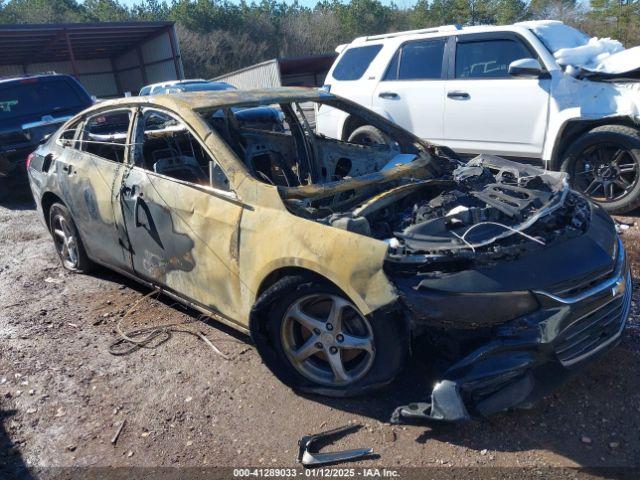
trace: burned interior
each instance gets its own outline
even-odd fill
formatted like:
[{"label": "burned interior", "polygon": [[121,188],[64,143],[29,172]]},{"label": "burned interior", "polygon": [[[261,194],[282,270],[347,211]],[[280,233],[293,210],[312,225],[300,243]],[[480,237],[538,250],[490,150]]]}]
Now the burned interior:
[{"label": "burned interior", "polygon": [[[321,223],[385,241],[389,246],[389,264],[398,269],[443,272],[468,268],[474,263],[504,260],[541,248],[553,242],[583,233],[589,225],[589,209],[586,200],[569,191],[566,174],[545,171],[484,154],[466,163],[449,158],[450,152],[425,147],[401,131],[386,125],[387,130],[381,133],[384,143],[356,143],[316,134],[307,117],[313,108],[321,116],[327,110],[340,110],[340,103],[307,102],[228,108],[205,112],[204,116],[212,127],[229,145],[256,179],[277,187],[291,212]],[[364,117],[355,120],[363,125],[370,120]]]}]

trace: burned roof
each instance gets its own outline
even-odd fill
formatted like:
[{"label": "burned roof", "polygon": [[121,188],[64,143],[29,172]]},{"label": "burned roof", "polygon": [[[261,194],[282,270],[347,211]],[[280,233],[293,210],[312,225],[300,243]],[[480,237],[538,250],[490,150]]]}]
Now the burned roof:
[{"label": "burned roof", "polygon": [[113,106],[123,106],[135,104],[144,105],[158,105],[173,109],[186,108],[203,111],[227,106],[249,104],[254,105],[258,104],[265,105],[296,101],[306,102],[318,100],[322,98],[333,98],[333,96],[317,89],[298,87],[284,87],[267,89],[213,91],[190,92],[123,98],[102,102],[94,106],[91,111]]}]

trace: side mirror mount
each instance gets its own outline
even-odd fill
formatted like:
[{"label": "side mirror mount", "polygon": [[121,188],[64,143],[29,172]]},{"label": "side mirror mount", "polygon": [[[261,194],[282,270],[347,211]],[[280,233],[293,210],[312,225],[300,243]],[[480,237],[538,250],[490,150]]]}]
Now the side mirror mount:
[{"label": "side mirror mount", "polygon": [[533,78],[540,78],[544,72],[540,63],[537,59],[531,58],[522,58],[514,61],[510,63],[508,70],[509,75],[514,77]]}]

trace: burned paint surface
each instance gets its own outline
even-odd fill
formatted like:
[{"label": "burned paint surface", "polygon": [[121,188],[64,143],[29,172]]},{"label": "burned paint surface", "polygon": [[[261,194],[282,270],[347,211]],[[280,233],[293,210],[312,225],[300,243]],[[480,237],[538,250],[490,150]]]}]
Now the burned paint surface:
[{"label": "burned paint surface", "polygon": [[[99,261],[109,264],[116,254],[130,263],[119,261],[121,269],[143,276],[223,316],[239,326],[247,326],[250,311],[263,281],[271,272],[283,267],[302,267],[324,276],[345,291],[365,314],[396,300],[395,289],[382,272],[386,246],[383,242],[309,221],[291,214],[286,208],[276,187],[257,181],[216,132],[212,131],[198,112],[226,105],[304,101],[323,98],[324,94],[312,90],[286,88],[274,91],[195,93],[181,95],[132,98],[104,102],[87,110],[84,117],[116,107],[152,107],[174,112],[204,143],[229,179],[233,193],[229,194],[172,180],[132,165],[119,166],[112,163],[88,158],[86,154],[53,144],[62,153],[76,156],[76,162],[87,167],[77,175],[87,184],[68,183],[66,199],[73,203],[80,191],[89,192],[89,208],[82,193],[85,215],[94,222],[81,221],[81,231],[93,232],[87,235],[87,250]],[[134,197],[127,198],[126,189],[135,186],[144,196],[138,202],[138,222],[142,225],[135,226]],[[43,181],[39,196],[49,190],[60,191],[54,174]],[[96,224],[106,225],[111,233],[107,236]],[[110,253],[100,252],[107,243]]]}]

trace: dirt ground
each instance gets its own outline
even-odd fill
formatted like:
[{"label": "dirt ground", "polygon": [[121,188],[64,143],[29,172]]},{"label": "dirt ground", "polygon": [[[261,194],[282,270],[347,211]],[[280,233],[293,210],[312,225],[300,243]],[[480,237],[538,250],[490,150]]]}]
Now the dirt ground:
[{"label": "dirt ground", "polygon": [[[365,398],[337,399],[298,395],[285,387],[266,369],[248,339],[215,322],[202,322],[194,312],[187,311],[165,299],[149,299],[137,306],[125,329],[179,322],[188,323],[155,339],[151,347],[127,352],[117,342],[116,321],[149,290],[104,269],[89,276],[70,274],[59,265],[51,239],[38,220],[30,196],[13,194],[0,202],[0,454],[0,478],[25,478],[38,467],[106,467],[110,466],[165,467],[296,467],[297,441],[301,435],[351,423],[362,423],[363,429],[334,445],[333,449],[372,446],[379,458],[346,465],[352,467],[437,467],[438,473],[452,467],[531,467],[523,471],[539,478],[546,467],[588,467],[597,478],[599,467],[640,467],[640,327],[636,295],[629,325],[620,346],[529,411],[510,412],[479,421],[439,428],[390,425],[386,420],[397,405],[424,399],[433,380],[418,351],[403,374],[387,390]],[[623,240],[633,257],[635,274],[640,266],[640,218],[626,216],[623,220],[637,223],[623,234]],[[183,330],[204,333],[229,359],[216,355],[200,338]],[[115,445],[110,442],[123,420],[125,424]],[[491,475],[500,469],[483,469]]]}]

